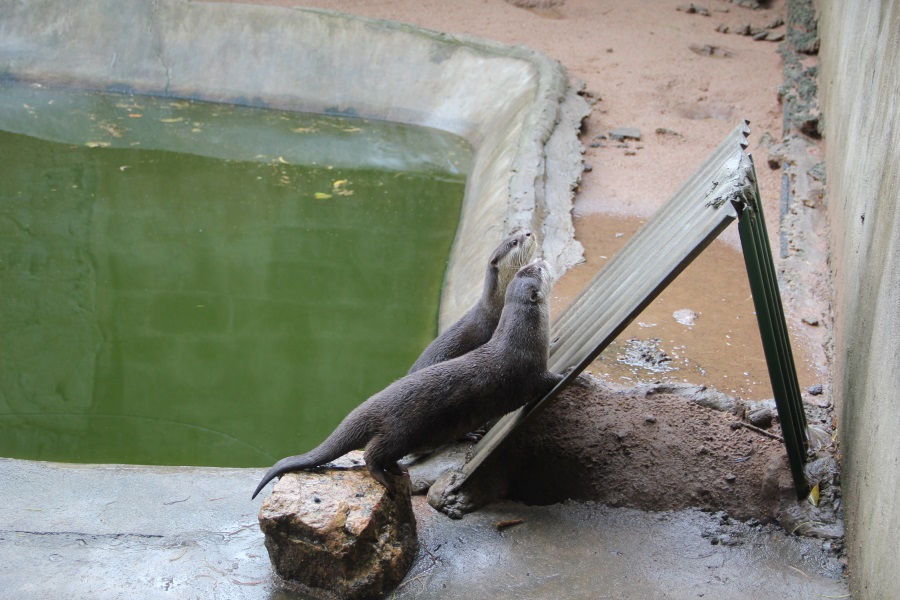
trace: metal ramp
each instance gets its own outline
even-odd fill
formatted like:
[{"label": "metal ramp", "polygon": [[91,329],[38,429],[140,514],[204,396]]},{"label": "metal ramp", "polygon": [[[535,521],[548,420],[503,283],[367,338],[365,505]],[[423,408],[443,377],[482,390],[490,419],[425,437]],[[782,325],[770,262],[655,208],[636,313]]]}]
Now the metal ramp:
[{"label": "metal ramp", "polygon": [[458,490],[502,442],[539,412],[579,375],[659,294],[679,274],[735,219],[740,219],[740,235],[768,367],[797,495],[801,499],[810,492],[803,470],[807,454],[807,427],[765,226],[752,159],[745,152],[750,125],[745,120],[727,137],[667,202],[597,274],[579,295],[552,323],[548,370],[561,373],[570,369],[565,378],[547,395],[502,418],[477,445],[472,459],[463,466],[452,487]]}]

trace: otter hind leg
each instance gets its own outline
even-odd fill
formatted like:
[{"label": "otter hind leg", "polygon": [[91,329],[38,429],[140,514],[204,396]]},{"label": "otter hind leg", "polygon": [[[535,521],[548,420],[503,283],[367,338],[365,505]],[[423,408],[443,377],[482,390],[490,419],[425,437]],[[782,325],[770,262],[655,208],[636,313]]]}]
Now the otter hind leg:
[{"label": "otter hind leg", "polygon": [[399,476],[403,476],[408,473],[406,469],[398,464],[396,460],[389,458],[386,451],[383,438],[379,437],[371,440],[365,451],[364,457],[368,468],[373,477],[386,488],[392,497],[395,495],[396,487],[393,480],[389,475]]}]

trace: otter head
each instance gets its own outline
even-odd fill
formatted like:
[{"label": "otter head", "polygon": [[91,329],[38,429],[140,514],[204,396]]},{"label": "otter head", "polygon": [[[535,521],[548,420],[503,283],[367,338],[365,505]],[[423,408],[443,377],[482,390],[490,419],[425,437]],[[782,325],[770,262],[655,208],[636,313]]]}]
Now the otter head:
[{"label": "otter head", "polygon": [[553,273],[551,267],[543,260],[538,259],[519,269],[507,289],[503,311],[494,337],[512,340],[521,347],[542,348],[546,353],[549,345],[550,297],[553,281]]},{"label": "otter head", "polygon": [[494,250],[489,262],[489,267],[496,275],[496,287],[494,291],[499,301],[504,297],[508,285],[518,270],[530,260],[536,248],[536,236],[529,231],[525,231],[511,236],[505,240]]},{"label": "otter head", "polygon": [[547,304],[549,300],[549,295],[552,288],[554,277],[552,270],[548,263],[540,258],[518,269],[515,274],[514,279],[507,291],[507,300],[514,296],[521,301],[526,301],[533,304]]}]

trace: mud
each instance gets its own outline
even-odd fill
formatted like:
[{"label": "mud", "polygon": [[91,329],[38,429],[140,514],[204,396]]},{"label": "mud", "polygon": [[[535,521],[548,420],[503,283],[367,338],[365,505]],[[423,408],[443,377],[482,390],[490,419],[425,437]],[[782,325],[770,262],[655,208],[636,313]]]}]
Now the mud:
[{"label": "mud", "polygon": [[590,500],[611,506],[648,510],[694,508],[725,512],[740,520],[755,519],[764,523],[775,522],[781,501],[793,497],[793,489],[782,442],[741,427],[731,426],[740,420],[736,414],[699,405],[705,395],[716,394],[699,386],[673,385],[649,385],[615,391],[593,377],[583,377],[526,427],[490,465],[484,479],[505,481],[505,496],[530,504],[551,504],[569,499]]}]

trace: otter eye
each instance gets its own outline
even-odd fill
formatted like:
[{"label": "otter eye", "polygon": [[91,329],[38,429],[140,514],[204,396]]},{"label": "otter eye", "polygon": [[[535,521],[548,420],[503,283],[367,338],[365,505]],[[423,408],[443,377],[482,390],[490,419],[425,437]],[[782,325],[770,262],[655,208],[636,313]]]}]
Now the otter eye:
[{"label": "otter eye", "polygon": [[537,291],[533,291],[531,295],[531,301],[532,303],[536,303],[538,301],[539,295]]},{"label": "otter eye", "polygon": [[516,246],[518,244],[518,240],[513,240],[512,243],[513,246]]}]

